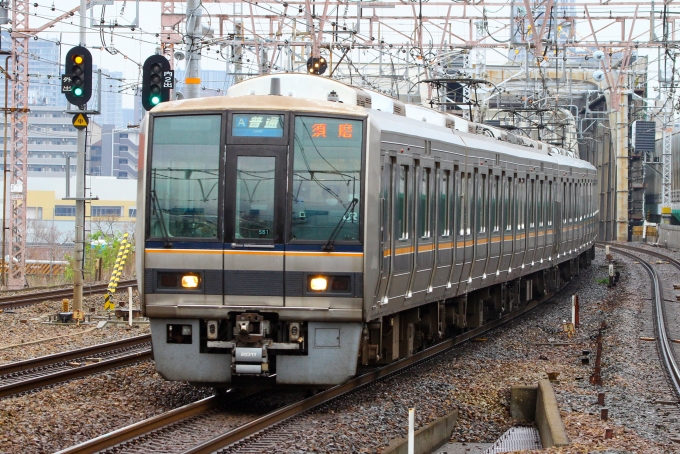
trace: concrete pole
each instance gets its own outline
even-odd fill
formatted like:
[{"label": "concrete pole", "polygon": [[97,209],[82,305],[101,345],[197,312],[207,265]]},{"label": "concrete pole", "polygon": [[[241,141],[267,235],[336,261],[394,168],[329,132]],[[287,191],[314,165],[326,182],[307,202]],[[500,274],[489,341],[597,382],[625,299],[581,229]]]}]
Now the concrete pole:
[{"label": "concrete pole", "polygon": [[[86,133],[86,129],[79,129],[77,135],[76,176],[76,208],[74,254],[73,302],[72,311],[82,311],[84,248],[85,206],[85,175]],[[80,28],[79,41],[81,46],[86,46],[86,24],[87,0],[80,0]]]},{"label": "concrete pole", "polygon": [[620,94],[619,107],[615,113],[616,121],[615,125],[616,137],[616,210],[617,228],[616,237],[617,241],[624,242],[628,242],[628,211],[629,185],[628,181],[629,173],[628,165],[629,161],[628,150],[628,94],[625,90],[621,90]]},{"label": "concrete pole", "polygon": [[200,60],[201,56],[200,51],[200,43],[202,35],[202,8],[200,0],[187,0],[186,15],[186,27],[187,39],[185,84],[184,97],[188,99],[191,98],[198,98],[200,89]]}]

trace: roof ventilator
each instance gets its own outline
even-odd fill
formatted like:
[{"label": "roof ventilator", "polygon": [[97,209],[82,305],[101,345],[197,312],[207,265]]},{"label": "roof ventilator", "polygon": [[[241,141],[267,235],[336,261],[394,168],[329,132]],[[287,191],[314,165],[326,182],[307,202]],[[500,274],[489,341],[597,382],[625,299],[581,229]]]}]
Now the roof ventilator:
[{"label": "roof ventilator", "polygon": [[278,78],[272,78],[270,82],[270,95],[277,96],[281,96],[281,92],[280,79]]}]

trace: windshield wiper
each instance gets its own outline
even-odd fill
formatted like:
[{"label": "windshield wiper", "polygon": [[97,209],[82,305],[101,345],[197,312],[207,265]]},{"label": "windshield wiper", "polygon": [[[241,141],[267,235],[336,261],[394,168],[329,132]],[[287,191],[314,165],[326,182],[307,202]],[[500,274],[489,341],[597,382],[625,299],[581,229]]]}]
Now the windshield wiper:
[{"label": "windshield wiper", "polygon": [[164,243],[164,247],[169,248],[173,246],[169,239],[169,235],[167,230],[158,198],[155,190],[150,190],[153,206],[161,225],[163,236]]},{"label": "windshield wiper", "polygon": [[[324,246],[322,246],[322,251],[330,252],[333,251],[333,243],[335,239],[341,230],[347,220],[347,215],[352,209],[352,213],[359,200],[355,197],[350,203],[336,226],[332,232],[328,240]],[[353,217],[352,215],[352,223],[353,221]]]}]

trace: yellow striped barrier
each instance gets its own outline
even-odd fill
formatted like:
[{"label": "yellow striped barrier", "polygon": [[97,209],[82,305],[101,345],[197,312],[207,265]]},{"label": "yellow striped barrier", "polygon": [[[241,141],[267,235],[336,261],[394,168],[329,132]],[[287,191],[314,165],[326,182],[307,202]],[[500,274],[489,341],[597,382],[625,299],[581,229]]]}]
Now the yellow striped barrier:
[{"label": "yellow striped barrier", "polygon": [[112,296],[115,292],[118,284],[120,280],[125,263],[130,250],[131,245],[128,241],[128,234],[125,233],[120,245],[118,254],[115,262],[105,298],[104,310],[115,310],[115,305],[111,300]]}]

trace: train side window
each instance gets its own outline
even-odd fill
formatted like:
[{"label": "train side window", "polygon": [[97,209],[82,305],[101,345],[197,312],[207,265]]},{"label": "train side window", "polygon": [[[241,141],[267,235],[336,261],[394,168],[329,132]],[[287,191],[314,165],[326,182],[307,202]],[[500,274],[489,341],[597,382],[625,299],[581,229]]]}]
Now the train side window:
[{"label": "train side window", "polygon": [[450,235],[451,228],[450,195],[450,170],[443,170],[439,169],[440,178],[439,181],[439,217],[438,221],[439,225],[439,232],[440,236],[445,237]]},{"label": "train side window", "polygon": [[480,187],[478,191],[478,200],[477,207],[480,211],[478,215],[479,223],[478,231],[481,233],[486,233],[487,227],[488,206],[487,197],[487,174],[481,174]]},{"label": "train side window", "polygon": [[431,204],[431,168],[423,167],[421,171],[421,177],[419,193],[418,221],[419,225],[418,233],[423,238],[429,238],[431,235],[431,219],[432,215]]},{"label": "train side window", "polygon": [[399,239],[408,239],[408,184],[409,168],[405,165],[400,165],[399,168],[398,184],[397,189],[397,195],[395,201],[396,207],[395,212],[396,224],[395,229],[399,234]]}]

